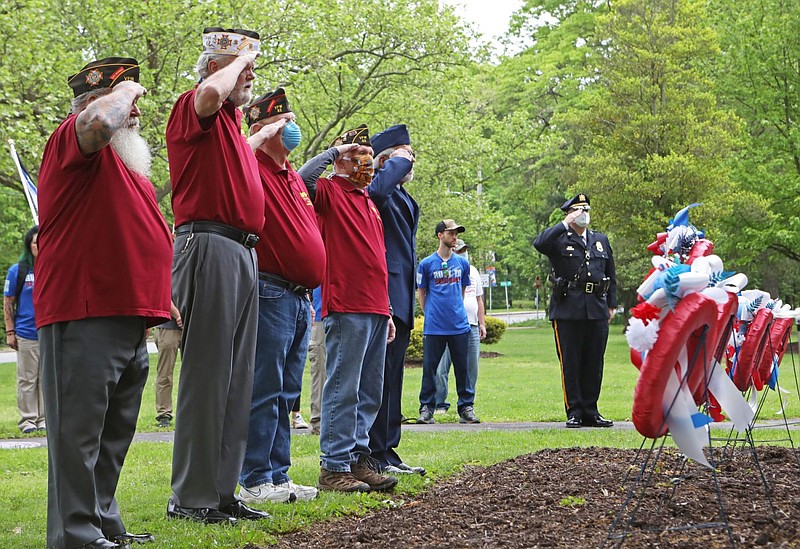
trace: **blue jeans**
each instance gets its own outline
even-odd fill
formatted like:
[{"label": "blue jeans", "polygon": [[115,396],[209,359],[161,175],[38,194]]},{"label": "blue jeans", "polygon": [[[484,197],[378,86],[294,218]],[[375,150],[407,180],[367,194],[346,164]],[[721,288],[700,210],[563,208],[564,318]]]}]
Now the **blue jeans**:
[{"label": "blue jeans", "polygon": [[249,488],[266,483],[282,484],[290,479],[287,473],[290,466],[290,409],[300,394],[311,326],[310,304],[307,298],[267,281],[259,280],[259,314],[253,391],[250,412],[247,448],[239,481],[241,485]]},{"label": "blue jeans", "polygon": [[467,356],[471,331],[455,335],[425,335],[423,341],[423,372],[422,383],[419,397],[420,405],[420,410],[426,406],[433,410],[436,403],[436,387],[435,380],[437,369],[445,348],[449,348],[455,373],[458,398],[458,409],[459,413],[467,406],[474,406],[474,384],[470,379]]},{"label": "blue jeans", "polygon": [[[450,370],[451,358],[448,346],[444,352],[438,366],[435,378],[436,388],[436,394],[435,399],[437,408],[449,409],[450,405],[446,400],[448,393],[448,379]],[[469,378],[473,395],[476,394],[476,386],[480,353],[480,331],[477,325],[471,325],[471,329],[468,348],[468,364]]]},{"label": "blue jeans", "polygon": [[324,469],[334,472],[349,472],[351,464],[357,462],[360,457],[369,455],[369,432],[380,409],[383,389],[384,365],[388,331],[388,317],[375,314],[343,313],[330,313],[324,320],[327,353],[326,370],[327,378],[323,388],[320,432],[321,464]]}]

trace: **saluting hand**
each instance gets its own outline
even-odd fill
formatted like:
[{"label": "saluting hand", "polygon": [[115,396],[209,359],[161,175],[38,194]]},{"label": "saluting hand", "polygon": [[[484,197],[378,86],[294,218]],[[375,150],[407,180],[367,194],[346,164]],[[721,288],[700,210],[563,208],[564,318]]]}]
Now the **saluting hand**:
[{"label": "saluting hand", "polygon": [[340,145],[334,147],[338,152],[340,157],[346,153],[359,147],[359,145],[354,143],[350,144],[348,144]]},{"label": "saluting hand", "polygon": [[132,81],[123,81],[118,84],[114,87],[114,91],[131,91],[134,95],[134,101],[139,98],[147,94],[147,90],[143,86],[136,82]]},{"label": "saluting hand", "polygon": [[568,225],[573,223],[583,212],[583,210],[579,209],[573,209],[575,210],[571,210],[565,217],[564,220]]},{"label": "saluting hand", "polygon": [[415,159],[409,151],[405,149],[397,149],[390,154],[390,158],[401,157],[399,158],[404,158],[414,163]]}]

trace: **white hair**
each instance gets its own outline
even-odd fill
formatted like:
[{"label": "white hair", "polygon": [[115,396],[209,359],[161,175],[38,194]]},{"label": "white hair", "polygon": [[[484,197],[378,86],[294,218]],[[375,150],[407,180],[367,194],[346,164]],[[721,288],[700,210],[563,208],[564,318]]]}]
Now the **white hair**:
[{"label": "white hair", "polygon": [[380,159],[384,157],[389,157],[398,147],[390,147],[379,152],[378,154],[374,155],[373,166],[376,170],[380,168]]},{"label": "white hair", "polygon": [[76,114],[84,110],[91,100],[111,93],[111,88],[100,88],[98,89],[88,91],[74,98],[71,102],[70,114]]},{"label": "white hair", "polygon": [[110,144],[112,148],[126,166],[133,171],[145,177],[149,177],[152,163],[152,154],[147,143],[141,136],[138,131],[139,125],[139,119],[131,117],[126,125],[116,131],[111,139]]},{"label": "white hair", "polygon": [[216,54],[204,52],[199,56],[195,68],[195,70],[198,76],[203,79],[210,77],[209,65],[210,61],[216,61],[219,65],[225,59],[234,59],[228,55]]}]

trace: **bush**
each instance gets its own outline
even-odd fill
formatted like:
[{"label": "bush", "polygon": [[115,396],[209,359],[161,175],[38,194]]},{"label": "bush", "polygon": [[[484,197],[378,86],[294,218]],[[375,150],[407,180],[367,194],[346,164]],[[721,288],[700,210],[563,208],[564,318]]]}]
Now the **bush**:
[{"label": "bush", "polygon": [[497,318],[487,315],[485,316],[486,328],[486,338],[480,343],[485,344],[493,344],[499,342],[507,327],[506,322]]},{"label": "bush", "polygon": [[410,334],[410,342],[406,352],[406,360],[417,361],[422,361],[423,355],[423,333],[424,317],[420,316],[414,319],[414,327]]},{"label": "bush", "polygon": [[[406,354],[406,361],[422,361],[423,355],[423,335],[424,317],[415,317],[414,326],[411,332],[409,345]],[[487,337],[480,343],[485,344],[493,344],[499,342],[508,325],[502,320],[486,315],[485,319],[486,321]]]}]

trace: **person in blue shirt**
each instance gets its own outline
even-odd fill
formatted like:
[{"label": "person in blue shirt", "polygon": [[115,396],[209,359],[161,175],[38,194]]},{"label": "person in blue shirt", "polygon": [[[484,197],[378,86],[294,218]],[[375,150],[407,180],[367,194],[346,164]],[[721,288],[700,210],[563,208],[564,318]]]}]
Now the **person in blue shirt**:
[{"label": "person in blue shirt", "polygon": [[39,378],[39,346],[33,304],[34,272],[33,268],[35,259],[38,255],[38,235],[39,229],[38,225],[30,229],[24,237],[25,249],[21,255],[17,264],[11,266],[7,274],[4,287],[4,315],[7,344],[17,352],[17,399],[20,416],[18,427],[24,434],[45,430],[46,425]]},{"label": "person in blue shirt", "polygon": [[417,270],[418,299],[425,316],[423,332],[423,375],[420,393],[420,413],[417,423],[434,424],[435,396],[436,392],[435,377],[439,362],[446,347],[450,349],[457,386],[459,423],[480,423],[474,412],[474,384],[469,380],[468,355],[469,339],[471,330],[463,300],[465,290],[470,284],[470,267],[468,259],[453,253],[459,234],[465,231],[464,227],[455,223],[451,218],[438,222],[435,231],[440,243],[437,251],[421,261]]}]

